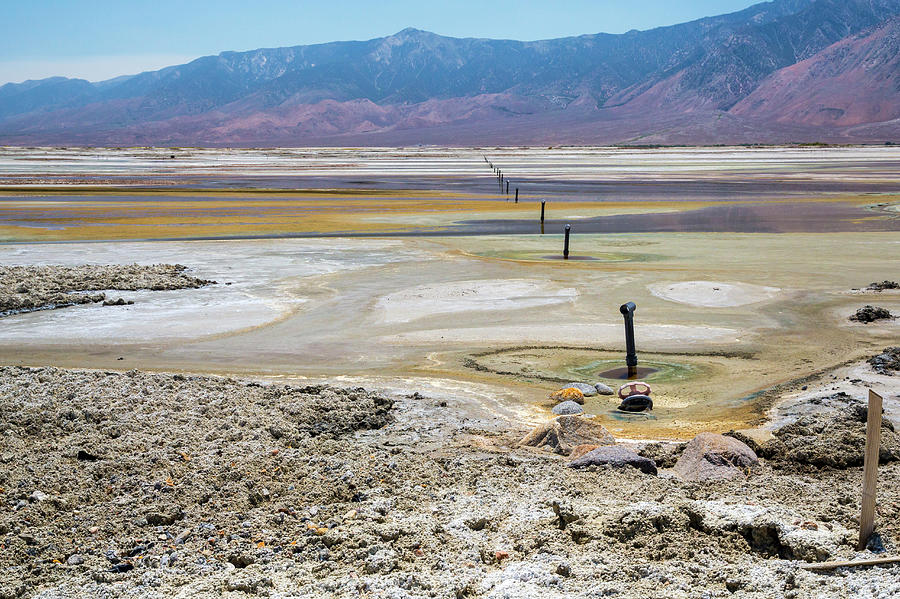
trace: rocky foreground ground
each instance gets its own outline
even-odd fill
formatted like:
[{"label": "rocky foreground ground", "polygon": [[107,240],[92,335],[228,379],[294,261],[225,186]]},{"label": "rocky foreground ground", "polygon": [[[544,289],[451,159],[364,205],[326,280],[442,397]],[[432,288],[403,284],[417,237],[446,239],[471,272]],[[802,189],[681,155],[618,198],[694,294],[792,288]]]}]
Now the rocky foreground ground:
[{"label": "rocky foreground ground", "polygon": [[657,460],[658,474],[605,466],[569,467],[571,457],[552,450],[518,445],[526,430],[462,400],[418,395],[385,397],[362,390],[261,384],[253,381],[132,371],[126,373],[0,367],[0,597],[512,597],[745,597],[891,597],[900,595],[900,566],[815,573],[801,567],[820,560],[894,554],[900,533],[900,467],[895,436],[888,423],[879,490],[877,553],[855,551],[861,472],[857,459],[817,460],[821,455],[856,456],[864,415],[857,400],[837,394],[823,399],[813,416],[800,416],[758,447],[759,463],[727,481],[687,482],[673,468],[684,445],[628,446]]},{"label": "rocky foreground ground", "polygon": [[0,317],[23,312],[64,307],[81,304],[100,302],[106,300],[106,294],[99,292],[105,290],[133,291],[138,290],[167,290],[197,288],[216,282],[201,279],[188,275],[186,266],[167,264],[144,265],[132,264],[128,265],[91,265],[67,266],[52,265],[38,266],[0,266]]}]

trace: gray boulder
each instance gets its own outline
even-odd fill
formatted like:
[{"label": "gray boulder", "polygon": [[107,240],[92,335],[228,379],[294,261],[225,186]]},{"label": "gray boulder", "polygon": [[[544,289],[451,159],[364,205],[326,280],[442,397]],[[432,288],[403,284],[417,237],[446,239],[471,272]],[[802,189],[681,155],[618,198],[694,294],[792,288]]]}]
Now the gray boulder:
[{"label": "gray boulder", "polygon": [[583,408],[576,401],[565,401],[552,408],[552,413],[559,415],[576,415],[584,412]]},{"label": "gray boulder", "polygon": [[602,383],[595,383],[594,387],[597,393],[601,395],[614,395],[615,391],[608,386]]},{"label": "gray boulder", "polygon": [[589,384],[585,383],[573,382],[565,385],[564,388],[575,388],[582,392],[585,397],[597,395],[597,390],[594,385]]},{"label": "gray boulder", "polygon": [[639,455],[629,448],[618,445],[612,445],[597,448],[571,461],[569,466],[573,468],[581,468],[593,465],[602,465],[607,464],[616,468],[633,467],[647,474],[656,475],[658,470],[654,461]]}]

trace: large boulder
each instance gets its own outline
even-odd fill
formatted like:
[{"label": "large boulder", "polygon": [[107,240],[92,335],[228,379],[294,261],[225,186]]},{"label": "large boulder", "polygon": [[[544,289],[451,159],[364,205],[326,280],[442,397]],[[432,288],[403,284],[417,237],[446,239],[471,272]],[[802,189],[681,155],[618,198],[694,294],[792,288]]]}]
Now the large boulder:
[{"label": "large boulder", "polygon": [[611,445],[615,443],[614,437],[600,424],[579,415],[563,415],[538,426],[522,439],[519,444],[523,446],[540,447],[550,447],[557,453],[564,455],[569,455],[575,446],[586,444],[601,445]]},{"label": "large boulder", "polygon": [[571,461],[569,466],[573,468],[581,468],[593,465],[608,465],[618,468],[629,466],[633,467],[647,474],[657,475],[657,468],[655,462],[639,455],[628,447],[617,445],[599,447],[580,456]]},{"label": "large boulder", "polygon": [[584,394],[579,389],[572,387],[565,387],[550,394],[549,399],[557,402],[570,401],[574,401],[580,404],[584,404]]},{"label": "large boulder", "polygon": [[757,456],[751,448],[734,438],[712,433],[705,432],[697,435],[685,448],[674,469],[683,480],[696,481],[728,480],[738,478],[744,478],[748,469],[759,462]]}]

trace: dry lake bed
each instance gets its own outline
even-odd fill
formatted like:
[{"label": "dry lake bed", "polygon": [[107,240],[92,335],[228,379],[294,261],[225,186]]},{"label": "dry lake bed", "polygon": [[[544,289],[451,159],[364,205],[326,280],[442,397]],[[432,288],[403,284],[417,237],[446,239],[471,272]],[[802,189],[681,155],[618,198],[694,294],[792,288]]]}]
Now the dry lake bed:
[{"label": "dry lake bed", "polygon": [[[872,388],[884,395],[887,420],[899,417],[900,376],[876,372],[866,360],[900,343],[900,318],[864,323],[849,318],[867,304],[900,314],[900,289],[868,289],[872,282],[900,279],[900,149],[893,147],[779,148],[428,148],[384,149],[0,148],[0,268],[54,266],[66,277],[87,265],[185,265],[184,275],[215,284],[171,286],[112,283],[82,289],[123,302],[91,302],[52,310],[18,311],[0,317],[0,349],[6,417],[2,449],[7,573],[3,596],[78,596],[81,583],[109,596],[246,593],[279,596],[533,596],[714,597],[890,596],[900,588],[896,569],[813,576],[799,563],[856,555],[851,541],[861,468],[784,458],[765,441],[789,424],[816,417],[843,392],[851,404]],[[570,469],[558,454],[516,446],[525,431],[554,417],[548,395],[571,381],[622,385],[614,372],[625,364],[621,303],[635,302],[636,343],[643,379],[653,387],[653,412],[624,415],[611,395],[585,397],[584,410],[625,446],[679,452],[698,433],[736,431],[768,461],[746,479],[703,484],[681,480],[658,453],[659,479],[632,472]],[[315,403],[324,392],[331,411],[303,415],[301,427],[318,420],[330,436],[284,432],[298,423],[266,426],[265,402],[291,415],[290,401]],[[889,464],[881,508],[884,544],[891,553],[900,533],[897,464]],[[340,411],[356,400],[373,402],[374,420]],[[247,473],[247,487],[233,488],[222,459]],[[276,395],[231,389],[246,384],[287,390]],[[310,385],[360,390],[350,400]],[[571,225],[571,259],[563,260],[563,228]],[[235,426],[229,431],[211,425],[207,413]],[[29,430],[58,430],[55,444]],[[123,514],[121,526],[102,523],[112,511]],[[43,462],[21,456],[35,450],[51,457]],[[93,483],[66,478],[77,467]],[[141,479],[141,454],[154,460]],[[124,413],[146,409],[148,421]],[[273,467],[295,474],[273,479]],[[504,172],[502,185],[487,161]]]}]

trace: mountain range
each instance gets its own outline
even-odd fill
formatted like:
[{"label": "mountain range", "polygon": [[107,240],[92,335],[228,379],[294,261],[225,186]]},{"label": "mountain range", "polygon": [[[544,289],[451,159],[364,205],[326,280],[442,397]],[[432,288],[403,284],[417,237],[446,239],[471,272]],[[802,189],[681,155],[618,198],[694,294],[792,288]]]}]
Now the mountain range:
[{"label": "mountain range", "polygon": [[59,77],[0,86],[0,145],[173,145],[250,146],[466,144],[674,144],[836,142],[884,143],[900,140],[900,0],[774,0],[733,13],[645,31],[591,35],[530,42],[446,37],[414,29],[372,40],[223,53],[159,70],[97,82]]}]

